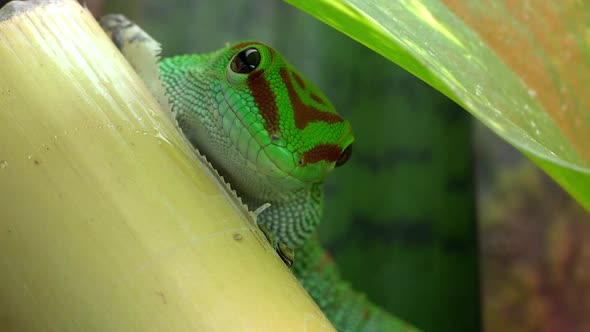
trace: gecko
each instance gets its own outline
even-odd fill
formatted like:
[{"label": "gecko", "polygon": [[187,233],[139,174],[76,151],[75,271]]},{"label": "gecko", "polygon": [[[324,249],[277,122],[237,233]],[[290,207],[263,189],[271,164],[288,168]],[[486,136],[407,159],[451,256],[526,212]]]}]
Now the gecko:
[{"label": "gecko", "polygon": [[[345,164],[351,155],[354,138],[351,124],[337,113],[332,103],[317,87],[303,76],[277,51],[264,43],[253,41],[243,41],[227,45],[212,53],[183,55],[160,59],[158,65],[159,75],[179,127],[187,138],[211,163],[236,192],[252,212],[264,204],[271,203],[258,217],[257,221],[266,231],[281,257],[291,266],[293,273],[338,331],[415,331],[413,327],[369,301],[364,294],[356,291],[341,277],[329,254],[322,248],[316,229],[322,218],[323,206],[323,182],[331,171]],[[126,44],[134,43],[151,47],[156,44],[150,36],[122,15],[107,15],[101,19],[101,25],[125,56]],[[296,258],[293,263],[291,249],[295,252]]]}]

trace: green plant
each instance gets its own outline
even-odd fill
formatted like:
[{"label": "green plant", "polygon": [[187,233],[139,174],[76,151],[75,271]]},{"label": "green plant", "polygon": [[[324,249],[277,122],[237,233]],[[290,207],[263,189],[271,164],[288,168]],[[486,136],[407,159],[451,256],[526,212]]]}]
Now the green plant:
[{"label": "green plant", "polygon": [[590,52],[586,25],[590,17],[590,4],[586,2],[562,1],[554,0],[535,4],[534,8],[524,2],[506,1],[463,1],[409,0],[399,1],[377,0],[286,0],[367,46],[409,71],[458,103],[497,134],[529,157],[590,211],[590,94],[585,93],[585,82],[590,82]]}]

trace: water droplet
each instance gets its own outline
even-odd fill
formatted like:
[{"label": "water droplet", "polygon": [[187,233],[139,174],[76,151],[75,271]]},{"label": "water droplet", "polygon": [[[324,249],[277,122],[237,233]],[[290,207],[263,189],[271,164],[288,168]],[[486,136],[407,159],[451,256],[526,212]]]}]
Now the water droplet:
[{"label": "water droplet", "polygon": [[476,88],[475,93],[477,96],[481,96],[482,94],[482,90],[483,90],[481,86],[479,85],[480,84],[476,85]]},{"label": "water droplet", "polygon": [[529,95],[534,98],[534,96],[535,98],[537,94],[536,90],[535,90],[531,88],[529,88],[528,91]]},{"label": "water droplet", "polygon": [[29,160],[33,159],[32,158],[32,155],[28,155],[27,158]]},{"label": "water droplet", "polygon": [[567,111],[568,107],[567,104],[562,104],[560,107],[560,111],[563,113]]},{"label": "water droplet", "polygon": [[3,170],[7,168],[8,166],[8,161],[5,160],[1,160],[0,163],[0,170]]},{"label": "water droplet", "polygon": [[158,144],[167,143],[168,145],[172,145],[171,144],[161,133],[162,132],[157,131],[156,135],[153,136],[158,139]]}]

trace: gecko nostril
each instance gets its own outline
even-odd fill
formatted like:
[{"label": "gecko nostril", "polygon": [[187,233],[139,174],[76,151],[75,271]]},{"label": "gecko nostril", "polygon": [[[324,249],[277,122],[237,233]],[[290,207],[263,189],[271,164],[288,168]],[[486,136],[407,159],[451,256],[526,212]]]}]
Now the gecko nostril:
[{"label": "gecko nostril", "polygon": [[338,158],[335,164],[335,167],[338,167],[346,163],[350,157],[350,156],[352,152],[352,144],[350,144],[344,149]]}]

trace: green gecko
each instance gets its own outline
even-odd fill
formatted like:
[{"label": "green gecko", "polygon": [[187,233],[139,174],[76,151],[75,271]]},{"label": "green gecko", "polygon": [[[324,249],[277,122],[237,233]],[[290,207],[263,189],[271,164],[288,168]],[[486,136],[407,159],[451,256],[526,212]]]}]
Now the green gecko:
[{"label": "green gecko", "polygon": [[[295,250],[294,274],[339,331],[404,331],[412,328],[371,303],[341,279],[336,267],[320,245],[314,230],[322,218],[323,202],[323,182],[329,172],[345,163],[351,155],[353,139],[351,124],[337,114],[332,104],[318,88],[298,73],[277,51],[262,43],[246,41],[233,44],[208,54],[178,56],[162,59],[159,64],[160,75],[170,103],[180,127],[191,143],[203,153],[217,170],[232,186],[251,211],[266,203],[272,204],[259,215],[258,222],[267,228],[278,241]],[[108,15],[100,22],[124,54],[123,44],[151,40],[149,36],[120,15]],[[133,28],[140,31],[124,38],[123,30]]]}]

